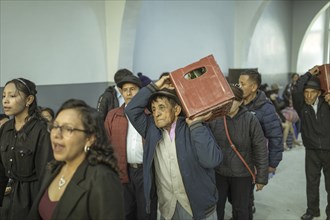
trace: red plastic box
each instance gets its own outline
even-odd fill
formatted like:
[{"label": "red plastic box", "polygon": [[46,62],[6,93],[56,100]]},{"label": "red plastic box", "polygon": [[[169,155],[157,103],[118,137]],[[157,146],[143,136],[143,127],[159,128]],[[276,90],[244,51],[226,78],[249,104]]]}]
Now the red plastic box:
[{"label": "red plastic box", "polygon": [[330,93],[330,64],[324,64],[319,67],[320,73],[318,77],[320,78],[321,88],[324,92],[324,94]]},{"label": "red plastic box", "polygon": [[234,95],[228,83],[215,60],[212,54],[198,61],[187,66],[176,70],[170,73],[170,78],[175,88],[187,117],[193,117],[205,114],[211,111],[213,115],[211,119],[222,116],[228,113],[231,107]]}]

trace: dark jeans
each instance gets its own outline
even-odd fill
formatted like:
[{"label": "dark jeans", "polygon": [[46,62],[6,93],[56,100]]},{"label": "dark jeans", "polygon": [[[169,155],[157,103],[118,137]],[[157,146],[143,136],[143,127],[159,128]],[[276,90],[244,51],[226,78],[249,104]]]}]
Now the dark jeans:
[{"label": "dark jeans", "polygon": [[253,218],[253,213],[252,208],[254,205],[254,195],[255,183],[254,185],[253,183],[250,191],[249,200],[249,220],[252,220]]},{"label": "dark jeans", "polygon": [[326,213],[329,218],[330,216],[330,209],[329,205],[330,199],[330,158],[330,151],[320,150],[310,150],[306,149],[305,160],[305,169],[306,179],[307,187],[306,185],[307,199],[307,213],[311,214],[315,216],[319,215],[320,211],[319,206],[319,188],[321,175],[321,171],[323,168],[323,172],[325,181],[325,186],[327,193],[327,200]]},{"label": "dark jeans", "polygon": [[233,213],[233,220],[248,220],[250,211],[249,210],[249,206],[250,194],[252,187],[252,177],[229,177],[216,174],[216,183],[219,195],[219,199],[217,205],[217,210],[218,220],[223,220],[225,212],[225,206],[228,195],[231,201]]},{"label": "dark jeans", "polygon": [[143,177],[143,168],[142,166],[138,168],[133,168],[128,166],[128,173],[130,181],[128,184],[123,184],[124,194],[124,201],[126,220],[157,220],[157,197],[153,198],[150,205],[151,213],[149,214],[146,213],[146,201],[144,196]]}]

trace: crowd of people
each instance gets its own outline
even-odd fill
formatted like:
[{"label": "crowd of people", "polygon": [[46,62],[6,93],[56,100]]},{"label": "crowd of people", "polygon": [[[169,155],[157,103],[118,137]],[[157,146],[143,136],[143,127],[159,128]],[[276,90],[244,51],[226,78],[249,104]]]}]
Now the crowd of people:
[{"label": "crowd of people", "polygon": [[[128,69],[119,69],[114,76],[115,85],[108,87],[100,97],[95,109],[82,100],[72,99],[65,101],[56,113],[50,108],[38,106],[36,85],[28,79],[19,78],[8,81],[4,86],[2,102],[4,114],[0,115],[0,219],[100,219],[153,220],[157,219],[208,220],[224,220],[226,201],[232,205],[232,220],[251,220],[256,209],[254,205],[254,192],[262,190],[274,174],[282,159],[283,151],[288,149],[288,138],[291,133],[294,145],[302,145],[296,138],[299,131],[306,150],[305,162],[307,209],[300,219],[307,220],[320,216],[319,199],[320,176],[323,170],[326,190],[330,192],[330,94],[322,91],[318,77],[319,69],[316,65],[301,76],[293,73],[291,82],[285,87],[282,98],[279,94],[279,86],[273,85],[271,91],[261,90],[262,77],[258,71],[248,70],[241,73],[237,84],[229,84],[234,96],[231,108],[225,116],[211,120],[212,112],[194,117],[187,118],[167,71],[154,81],[141,73],[136,76]],[[327,220],[330,219],[329,192],[326,210]]]}]

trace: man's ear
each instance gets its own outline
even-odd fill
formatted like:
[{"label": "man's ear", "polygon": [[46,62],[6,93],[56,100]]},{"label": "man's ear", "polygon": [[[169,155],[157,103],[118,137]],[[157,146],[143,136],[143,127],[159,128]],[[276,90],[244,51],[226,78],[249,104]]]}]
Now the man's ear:
[{"label": "man's ear", "polygon": [[322,93],[323,92],[319,90],[318,92],[318,96],[317,94],[318,98]]},{"label": "man's ear", "polygon": [[180,105],[176,104],[175,108],[174,106],[175,110],[175,116],[179,116],[180,112],[181,114],[182,109]]},{"label": "man's ear", "polygon": [[252,91],[255,92],[258,90],[258,87],[256,83],[253,83],[252,86]]}]

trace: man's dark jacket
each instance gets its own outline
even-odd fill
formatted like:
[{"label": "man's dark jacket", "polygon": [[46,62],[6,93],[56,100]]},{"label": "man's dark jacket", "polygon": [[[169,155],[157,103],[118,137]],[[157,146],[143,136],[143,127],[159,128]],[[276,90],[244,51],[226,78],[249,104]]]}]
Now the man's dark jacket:
[{"label": "man's dark jacket", "polygon": [[[227,125],[230,138],[252,171],[256,168],[257,172],[256,179],[256,183],[267,185],[268,181],[268,154],[266,144],[266,140],[259,122],[258,119],[243,106],[242,106],[233,118],[226,116]],[[226,134],[223,118],[219,118],[210,122],[210,127],[218,143],[222,150],[224,157],[223,161],[216,170],[217,173],[224,176],[235,177],[246,177],[251,176],[248,170],[231,147]]]},{"label": "man's dark jacket", "polygon": [[264,134],[268,141],[268,148],[269,156],[268,154],[269,162],[269,166],[275,168],[276,168],[282,159],[283,149],[283,132],[280,118],[277,114],[274,106],[270,100],[266,96],[264,92],[260,90],[258,90],[257,94],[254,100],[249,103],[245,105],[249,111],[256,115],[262,127]]},{"label": "man's dark jacket", "polygon": [[[218,166],[222,160],[222,155],[221,150],[217,144],[209,128],[200,122],[194,124],[189,127],[186,123],[184,117],[179,117],[176,123],[175,134],[175,140],[178,163],[187,195],[192,209],[194,219],[204,219],[217,204],[218,196],[215,179],[215,173],[214,168]],[[152,184],[154,180],[153,165],[154,156],[159,142],[162,138],[162,129],[157,128],[152,115],[145,114],[144,110],[148,103],[149,98],[156,90],[152,83],[139,91],[130,102],[125,109],[127,115],[132,124],[145,140],[145,146],[143,160],[144,183],[145,195],[147,203],[147,212],[149,210]]]},{"label": "man's dark jacket", "polygon": [[108,112],[113,109],[119,107],[119,102],[117,96],[117,92],[115,88],[115,86],[109,86],[101,96],[99,97],[97,105],[97,111],[100,112],[103,118],[104,121],[106,117]]},{"label": "man's dark jacket", "polygon": [[313,76],[308,72],[299,78],[297,82],[292,91],[293,105],[298,114],[301,119],[301,131],[303,143],[306,149],[321,150],[330,150],[330,105],[325,101],[323,96],[319,96],[318,109],[316,115],[312,106],[305,103],[304,98],[304,89],[305,83]]}]

